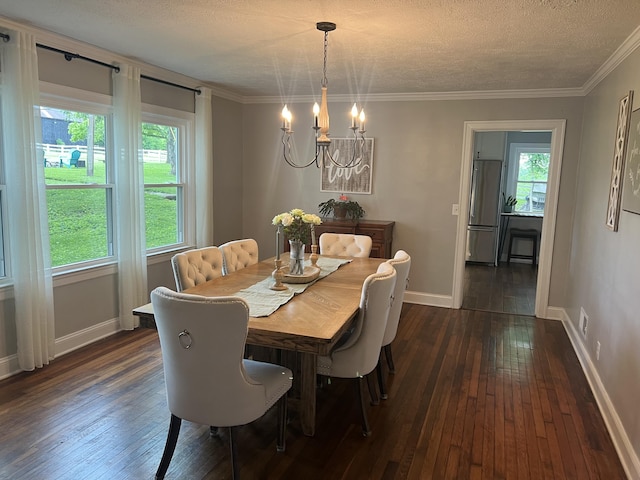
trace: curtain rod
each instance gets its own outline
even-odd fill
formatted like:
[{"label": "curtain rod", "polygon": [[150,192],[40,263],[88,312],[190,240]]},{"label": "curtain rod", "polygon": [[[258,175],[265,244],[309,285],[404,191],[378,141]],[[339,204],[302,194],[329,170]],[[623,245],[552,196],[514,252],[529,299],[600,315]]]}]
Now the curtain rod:
[{"label": "curtain rod", "polygon": [[120,68],[116,66],[99,61],[91,58],[76,54],[56,48],[38,43],[36,43],[36,47],[55,52],[59,53],[64,55],[64,58],[68,61],[75,59],[80,59],[113,69],[114,71],[119,72]]},{"label": "curtain rod", "polygon": [[199,95],[201,94],[201,90],[189,87],[160,79],[141,74],[140,77],[149,80],[157,82],[163,84],[191,91]]},{"label": "curtain rod", "polygon": [[[66,60],[70,61],[74,59],[80,59],[113,69],[114,71],[119,72],[120,68],[117,66],[105,63],[94,59],[42,44],[36,43],[36,47],[63,54]],[[142,78],[167,85],[188,90],[201,95],[201,90],[159,79],[145,75],[141,75]],[[10,36],[0,32],[0,37],[6,42],[10,40]]]}]

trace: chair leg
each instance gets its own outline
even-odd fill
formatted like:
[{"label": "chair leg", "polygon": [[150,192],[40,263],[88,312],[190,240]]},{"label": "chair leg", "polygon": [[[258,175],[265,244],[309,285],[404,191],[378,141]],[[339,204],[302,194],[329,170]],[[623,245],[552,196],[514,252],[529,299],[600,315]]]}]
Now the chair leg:
[{"label": "chair leg", "polygon": [[232,470],[232,479],[235,480],[239,479],[239,475],[237,463],[237,457],[235,437],[236,435],[236,427],[231,426],[233,427],[229,427],[229,439],[231,460]]},{"label": "chair leg", "polygon": [[284,452],[286,447],[286,433],[287,411],[287,392],[278,400],[277,409],[278,422],[277,447],[277,452]]},{"label": "chair leg", "polygon": [[384,400],[388,399],[388,395],[386,389],[386,384],[383,373],[381,355],[382,357],[382,350],[377,364],[376,370],[378,382],[380,393],[380,398]]},{"label": "chair leg", "polygon": [[172,414],[171,417],[169,429],[164,451],[155,477],[158,480],[164,479],[174,452],[179,434],[182,419]]},{"label": "chair leg", "polygon": [[375,381],[373,378],[373,376],[371,372],[370,374],[366,375],[367,384],[371,400],[371,404],[374,405],[379,405],[379,399]]},{"label": "chair leg", "polygon": [[356,386],[358,398],[360,404],[362,423],[362,431],[363,435],[367,437],[371,435],[371,429],[370,429],[366,411],[367,406],[365,401],[364,388],[364,381],[365,381],[363,377],[358,377],[355,384]]},{"label": "chair leg", "polygon": [[395,366],[393,360],[391,345],[392,344],[387,344],[389,345],[384,346],[385,354],[390,374],[395,374]]}]

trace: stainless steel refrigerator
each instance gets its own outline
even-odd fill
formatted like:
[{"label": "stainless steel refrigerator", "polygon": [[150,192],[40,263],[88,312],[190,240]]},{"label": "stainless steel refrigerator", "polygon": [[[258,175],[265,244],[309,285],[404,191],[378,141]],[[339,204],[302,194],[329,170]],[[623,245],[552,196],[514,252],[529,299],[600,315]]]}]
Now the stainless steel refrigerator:
[{"label": "stainless steel refrigerator", "polygon": [[497,255],[499,231],[499,219],[501,204],[501,194],[502,160],[487,160],[475,159],[473,166],[468,226],[467,233],[467,249],[466,260],[470,262],[484,263],[497,265]]}]

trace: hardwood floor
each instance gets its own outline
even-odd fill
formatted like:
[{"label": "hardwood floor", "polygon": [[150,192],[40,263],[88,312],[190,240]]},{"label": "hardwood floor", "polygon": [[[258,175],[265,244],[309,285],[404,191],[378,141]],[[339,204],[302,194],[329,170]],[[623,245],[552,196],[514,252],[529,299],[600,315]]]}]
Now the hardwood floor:
[{"label": "hardwood floor", "polygon": [[464,292],[462,309],[481,310],[502,313],[509,313],[534,316],[535,312],[535,307],[537,268],[532,268],[530,264],[512,262],[509,266],[502,262],[499,267],[474,264],[469,264],[465,266]]},{"label": "hardwood floor", "polygon": [[[317,435],[311,439],[300,432],[295,400],[291,402],[286,453],[275,453],[276,423],[275,410],[253,423],[238,429],[238,455],[243,479],[533,479],[622,479],[626,478],[593,397],[561,322],[479,311],[445,309],[405,304],[398,334],[393,346],[396,374],[388,377],[389,399],[369,408],[373,436],[362,437],[352,383],[337,378],[318,392]],[[136,480],[153,478],[162,453],[169,422],[157,332],[141,329],[121,333],[53,361],[52,365],[32,373],[22,373],[0,382],[0,479]],[[208,427],[185,422],[166,479],[230,479],[229,455],[226,435],[210,438]]]}]

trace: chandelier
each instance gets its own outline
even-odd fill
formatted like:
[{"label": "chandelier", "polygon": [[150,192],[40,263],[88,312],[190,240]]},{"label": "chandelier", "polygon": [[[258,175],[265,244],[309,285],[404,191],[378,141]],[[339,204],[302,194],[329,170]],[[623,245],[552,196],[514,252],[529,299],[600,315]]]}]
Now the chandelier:
[{"label": "chandelier", "polygon": [[355,102],[350,112],[352,118],[350,127],[352,131],[351,154],[343,162],[338,158],[334,158],[330,150],[331,140],[329,136],[329,116],[327,104],[327,57],[328,33],[336,29],[336,24],[331,22],[318,22],[316,25],[317,29],[324,32],[324,41],[323,74],[321,89],[321,101],[320,105],[316,102],[313,107],[313,114],[314,120],[312,128],[315,136],[315,154],[308,163],[299,163],[294,160],[291,153],[292,121],[292,115],[286,104],[282,110],[282,139],[284,160],[291,166],[297,168],[305,168],[314,164],[319,168],[321,164],[325,166],[333,165],[342,168],[352,168],[357,166],[361,163],[366,148],[365,135],[365,118],[364,109],[359,112]]}]

